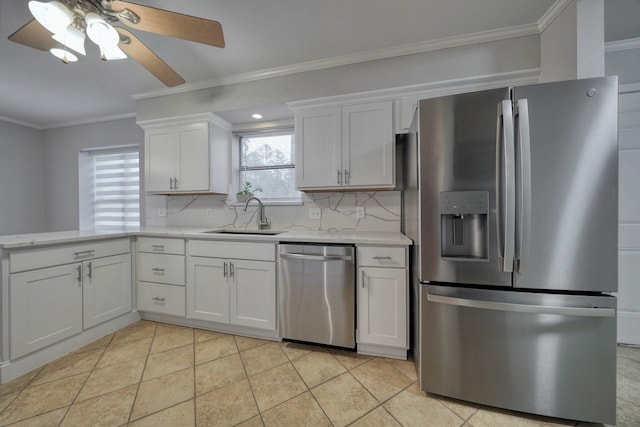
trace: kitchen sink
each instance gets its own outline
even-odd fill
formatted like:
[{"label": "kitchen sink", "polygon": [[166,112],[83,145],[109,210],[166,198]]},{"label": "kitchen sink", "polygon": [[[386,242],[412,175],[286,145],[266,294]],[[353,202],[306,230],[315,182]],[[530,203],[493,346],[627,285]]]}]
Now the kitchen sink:
[{"label": "kitchen sink", "polygon": [[223,230],[216,230],[206,231],[203,233],[220,234],[246,235],[277,235],[282,233],[282,231],[264,230],[235,230],[225,229]]}]

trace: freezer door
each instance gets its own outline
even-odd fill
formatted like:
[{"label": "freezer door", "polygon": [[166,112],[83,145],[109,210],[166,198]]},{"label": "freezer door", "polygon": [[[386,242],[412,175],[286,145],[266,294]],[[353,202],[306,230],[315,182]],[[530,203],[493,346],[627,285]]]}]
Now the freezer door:
[{"label": "freezer door", "polygon": [[[505,186],[504,168],[506,160],[503,152],[511,138],[512,132],[509,89],[499,89],[430,99],[420,101],[416,121],[419,125],[417,132],[419,165],[418,202],[420,215],[419,280],[477,285],[511,286],[511,272],[503,268],[505,245],[498,242],[505,240],[505,214],[498,218],[497,188]],[[504,109],[504,116],[498,114]]]},{"label": "freezer door", "polygon": [[513,90],[514,107],[516,111],[516,186],[517,190],[516,257],[514,286],[519,288],[578,291],[617,291],[618,156],[617,143],[618,91],[617,76],[520,87]]},{"label": "freezer door", "polygon": [[421,289],[421,388],[425,391],[481,404],[553,417],[609,424],[616,424],[616,298],[609,296],[583,296],[458,288],[423,285]]}]

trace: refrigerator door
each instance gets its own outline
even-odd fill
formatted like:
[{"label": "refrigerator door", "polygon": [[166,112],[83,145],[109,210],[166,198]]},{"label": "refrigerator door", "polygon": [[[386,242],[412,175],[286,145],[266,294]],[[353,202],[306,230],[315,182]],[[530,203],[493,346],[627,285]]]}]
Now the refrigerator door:
[{"label": "refrigerator door", "polygon": [[481,404],[553,417],[610,424],[616,424],[616,298],[609,296],[596,296],[549,294],[423,285],[421,289],[422,326],[421,357],[421,388],[425,391]]},{"label": "refrigerator door", "polygon": [[[510,181],[513,194],[515,184],[507,179],[513,163],[505,149],[513,146],[512,116],[508,88],[429,99],[420,101],[415,122],[420,124],[417,133],[419,165],[418,200],[420,216],[419,245],[420,255],[419,281],[449,282],[476,285],[512,286],[511,263],[504,269],[504,254],[509,251],[508,241],[513,249],[513,239],[507,239],[508,230],[507,218],[515,218],[513,211],[505,212],[497,206],[497,188],[506,186]],[[499,115],[496,125],[496,117],[500,110],[505,114]]]},{"label": "refrigerator door", "polygon": [[618,156],[617,141],[618,91],[617,77],[606,77],[513,88],[513,97],[516,114],[517,215],[516,234],[516,254],[514,286],[519,288],[578,291],[617,291]]}]

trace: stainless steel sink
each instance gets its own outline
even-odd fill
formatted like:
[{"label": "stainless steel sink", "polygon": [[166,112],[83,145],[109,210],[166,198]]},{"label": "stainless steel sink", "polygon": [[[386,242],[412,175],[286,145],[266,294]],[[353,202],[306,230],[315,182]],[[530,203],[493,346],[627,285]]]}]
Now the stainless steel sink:
[{"label": "stainless steel sink", "polygon": [[220,234],[246,235],[277,235],[282,233],[282,231],[264,230],[237,230],[225,229],[223,230],[216,230],[206,231],[203,233]]}]

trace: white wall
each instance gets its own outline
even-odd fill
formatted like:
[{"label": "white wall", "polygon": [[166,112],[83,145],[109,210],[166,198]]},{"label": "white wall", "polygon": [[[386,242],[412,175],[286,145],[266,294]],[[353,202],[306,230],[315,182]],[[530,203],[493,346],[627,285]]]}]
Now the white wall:
[{"label": "white wall", "polygon": [[44,186],[46,197],[47,214],[46,225],[47,231],[75,230],[79,228],[78,209],[79,204],[78,189],[78,154],[81,149],[138,144],[143,148],[144,142],[144,134],[142,130],[135,122],[135,117],[92,124],[52,129],[44,131],[44,142],[46,161],[44,180]]},{"label": "white wall", "polygon": [[45,224],[46,204],[44,200],[44,193],[45,157],[42,133],[37,130],[0,120],[0,235],[40,232],[45,230]]},{"label": "white wall", "polygon": [[602,0],[573,0],[565,8],[541,34],[541,65],[540,82],[546,82],[603,76],[605,69],[604,40],[604,4]]},{"label": "white wall", "polygon": [[618,326],[618,342],[640,345],[640,74],[637,68],[639,64],[640,48],[607,53],[606,58],[606,70],[608,75],[618,75],[622,91],[626,92],[627,88],[631,88],[629,92],[620,94],[619,139],[619,237]]}]

